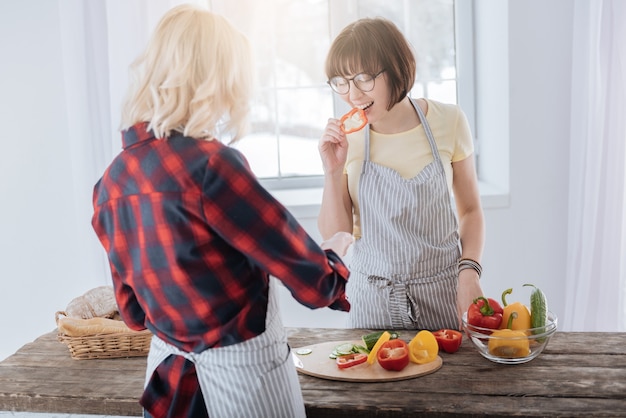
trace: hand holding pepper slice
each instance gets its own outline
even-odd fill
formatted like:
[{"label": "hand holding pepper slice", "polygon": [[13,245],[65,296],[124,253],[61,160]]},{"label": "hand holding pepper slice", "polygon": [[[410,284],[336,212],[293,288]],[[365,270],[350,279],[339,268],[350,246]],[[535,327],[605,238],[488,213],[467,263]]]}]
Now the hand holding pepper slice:
[{"label": "hand holding pepper slice", "polygon": [[455,353],[460,347],[462,343],[462,335],[459,331],[448,329],[443,329],[433,332],[438,344],[439,348],[440,349],[447,353]]},{"label": "hand holding pepper slice", "polygon": [[364,363],[367,359],[367,355],[362,353],[353,353],[351,354],[344,355],[336,357],[336,363],[339,369],[344,369],[358,365]]},{"label": "hand holding pepper slice", "polygon": [[400,339],[386,341],[379,349],[377,355],[377,359],[380,366],[387,370],[394,371],[400,371],[408,365],[409,361],[409,349],[407,343]]},{"label": "hand holding pepper slice", "polygon": [[363,128],[367,124],[368,120],[364,110],[358,108],[354,108],[340,119],[341,129],[345,134],[349,134],[357,131]]},{"label": "hand holding pepper slice", "polygon": [[498,302],[490,298],[488,299],[482,296],[475,299],[468,309],[467,316],[467,320],[468,324],[484,328],[497,329],[499,328],[502,322],[503,309]]}]

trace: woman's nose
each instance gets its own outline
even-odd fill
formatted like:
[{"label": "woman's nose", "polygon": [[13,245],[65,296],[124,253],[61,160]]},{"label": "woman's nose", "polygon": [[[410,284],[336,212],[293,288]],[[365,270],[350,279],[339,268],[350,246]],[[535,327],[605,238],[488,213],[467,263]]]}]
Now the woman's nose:
[{"label": "woman's nose", "polygon": [[356,98],[359,98],[363,93],[356,85],[353,80],[352,80],[348,82],[351,83],[350,89],[349,92],[349,97],[351,101],[355,101],[352,99]]}]

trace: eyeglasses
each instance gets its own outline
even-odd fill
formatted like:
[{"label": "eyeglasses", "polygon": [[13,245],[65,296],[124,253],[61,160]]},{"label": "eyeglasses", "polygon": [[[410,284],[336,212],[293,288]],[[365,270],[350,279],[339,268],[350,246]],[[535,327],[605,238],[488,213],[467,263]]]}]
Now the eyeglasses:
[{"label": "eyeglasses", "polygon": [[354,85],[362,92],[368,92],[374,89],[375,83],[375,79],[385,71],[384,69],[374,75],[365,73],[360,73],[349,79],[339,76],[333,77],[327,82],[334,92],[342,95],[347,94],[350,90],[350,81],[353,81]]}]

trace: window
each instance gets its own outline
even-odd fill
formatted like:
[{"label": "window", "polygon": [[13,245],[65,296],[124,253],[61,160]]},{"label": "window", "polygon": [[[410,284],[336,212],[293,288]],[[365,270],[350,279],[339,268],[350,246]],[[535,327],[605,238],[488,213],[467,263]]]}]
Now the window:
[{"label": "window", "polygon": [[[458,89],[463,75],[459,73],[458,68],[472,69],[471,2],[462,2],[456,7],[454,0],[421,0],[385,2],[378,0],[276,0],[265,2],[246,0],[231,2],[227,0],[212,0],[211,5],[214,10],[225,15],[251,39],[256,56],[259,89],[252,111],[251,132],[234,146],[246,155],[255,174],[270,188],[279,189],[321,186],[323,172],[316,145],[330,116],[338,117],[347,111],[347,105],[333,94],[326,82],[324,71],[324,61],[332,39],[349,23],[361,17],[383,16],[395,22],[415,48],[418,63],[416,83],[412,92],[413,97],[427,97],[450,103],[461,103],[472,124],[473,106],[464,102],[464,97],[473,97]],[[463,78],[463,84],[473,84],[471,74],[467,73],[468,79]],[[457,54],[457,49],[468,49],[469,53]],[[471,62],[459,65],[460,57]]]}]

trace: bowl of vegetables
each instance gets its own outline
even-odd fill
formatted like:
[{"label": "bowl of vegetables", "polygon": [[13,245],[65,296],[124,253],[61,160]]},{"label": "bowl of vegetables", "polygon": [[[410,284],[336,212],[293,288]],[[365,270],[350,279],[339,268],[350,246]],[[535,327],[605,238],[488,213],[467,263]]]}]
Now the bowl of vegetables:
[{"label": "bowl of vegetables", "polygon": [[547,302],[544,294],[536,287],[530,297],[530,308],[519,302],[507,304],[506,295],[512,293],[511,289],[505,290],[502,296],[503,306],[491,298],[477,298],[463,315],[462,322],[466,334],[474,346],[482,356],[493,362],[503,364],[519,364],[529,362],[541,354],[557,329],[557,317],[554,313],[547,310]]}]

